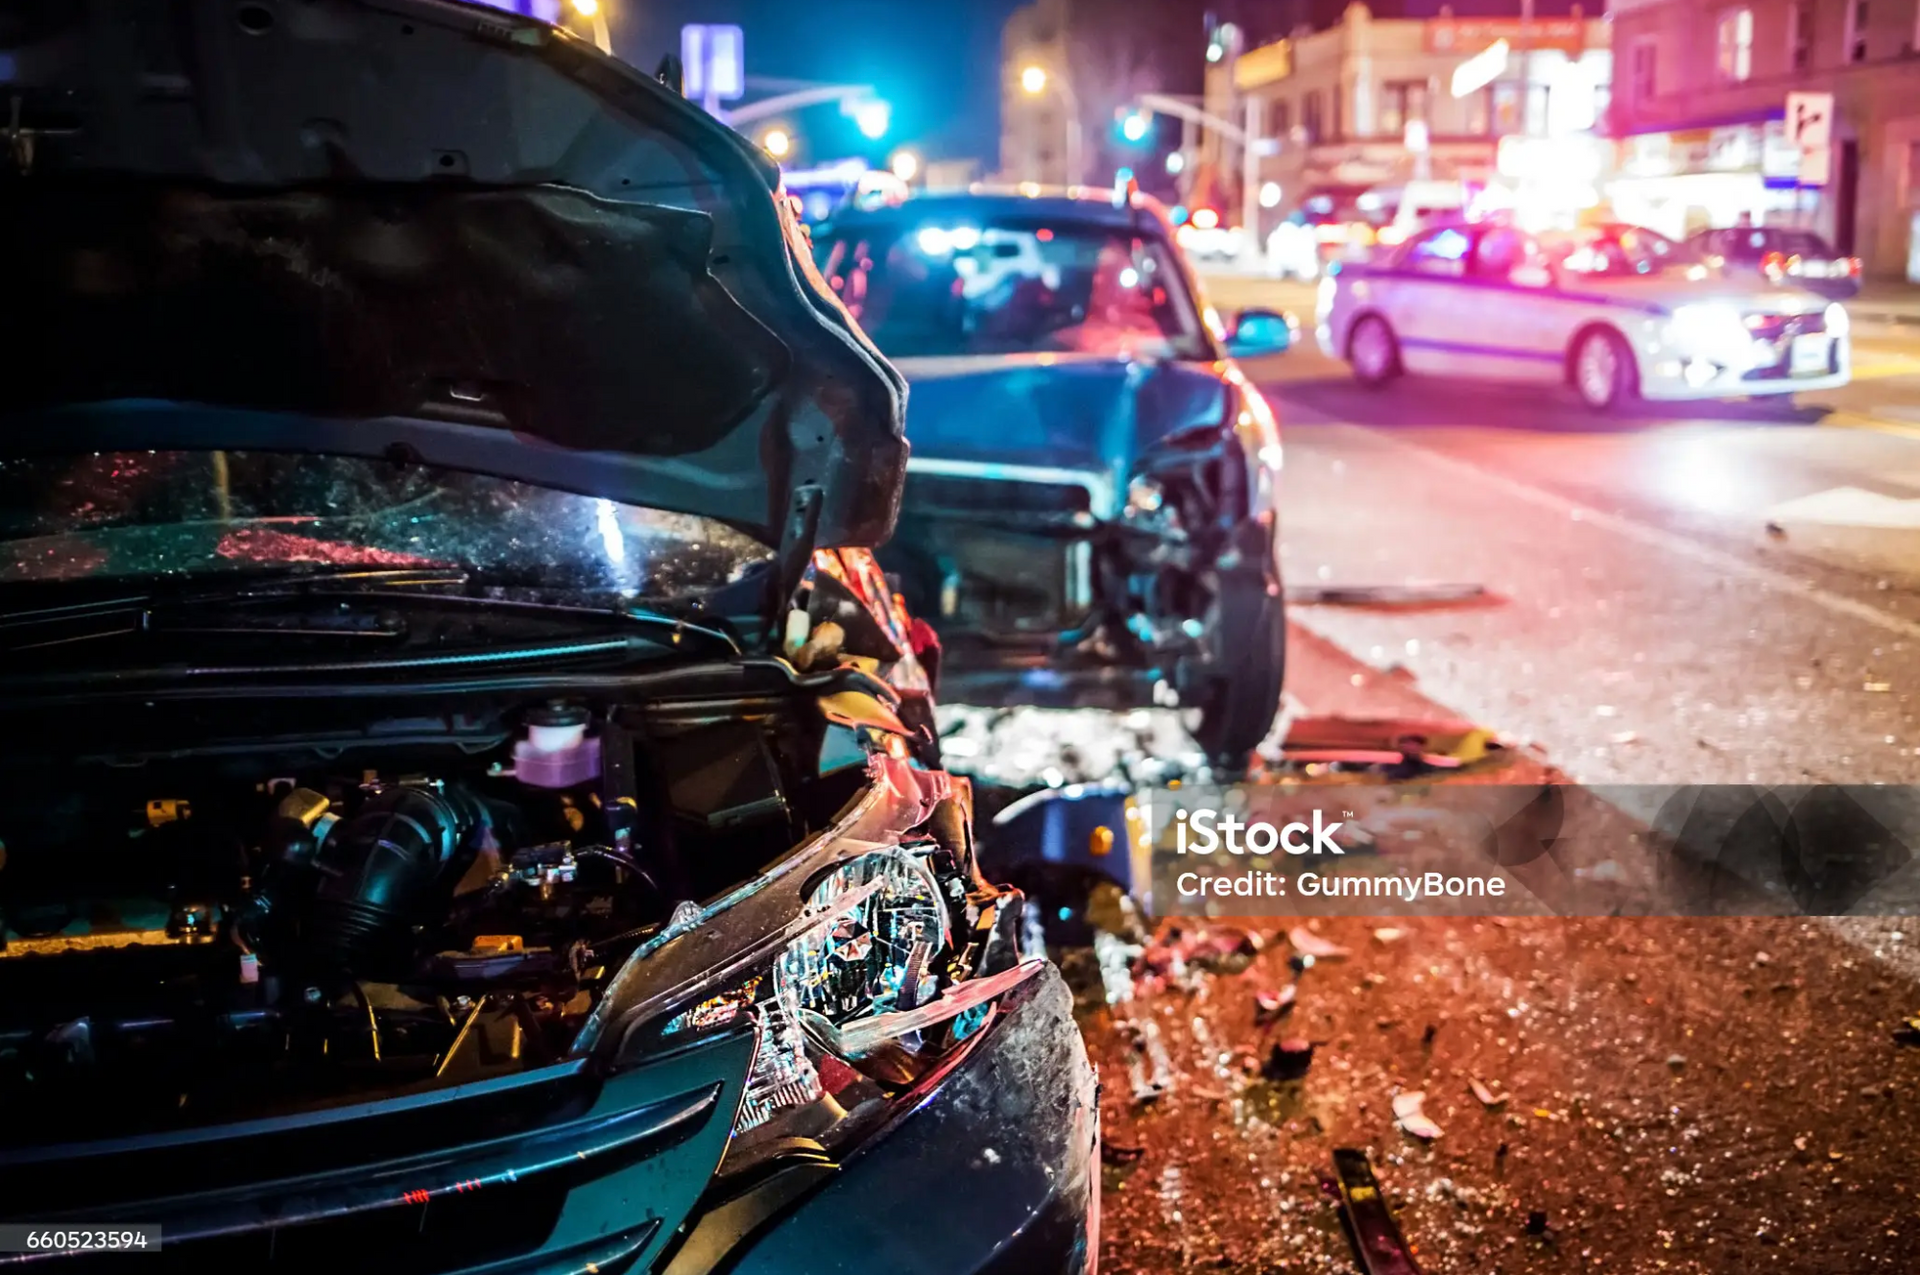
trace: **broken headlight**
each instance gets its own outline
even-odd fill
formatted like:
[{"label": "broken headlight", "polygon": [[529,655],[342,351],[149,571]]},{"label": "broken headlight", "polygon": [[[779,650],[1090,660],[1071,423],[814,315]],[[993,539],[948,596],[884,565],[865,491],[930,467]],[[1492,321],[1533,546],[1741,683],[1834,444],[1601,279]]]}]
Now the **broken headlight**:
[{"label": "broken headlight", "polygon": [[672,1018],[664,1034],[752,1024],[757,1046],[722,1171],[737,1174],[784,1155],[832,1156],[884,1122],[896,1098],[954,1047],[979,1031],[992,1016],[994,999],[1034,973],[1042,962],[1030,962],[990,976],[971,977],[971,936],[956,941],[954,929],[964,881],[942,879],[929,857],[909,848],[881,848],[837,864],[814,884],[789,940],[764,971]]},{"label": "broken headlight", "polygon": [[950,927],[941,891],[926,863],[896,849],[861,856],[834,869],[813,889],[806,911],[821,918],[820,923],[791,943],[773,965],[774,994],[795,1018],[817,1017],[835,1025],[867,1013],[909,1010],[931,1000],[939,989],[935,960],[950,946]]}]

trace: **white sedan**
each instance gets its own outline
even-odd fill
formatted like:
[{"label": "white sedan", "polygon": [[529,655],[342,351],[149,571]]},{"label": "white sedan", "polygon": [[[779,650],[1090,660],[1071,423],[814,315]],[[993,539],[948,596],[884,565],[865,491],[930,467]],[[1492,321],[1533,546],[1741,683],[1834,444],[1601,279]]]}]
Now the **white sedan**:
[{"label": "white sedan", "polygon": [[1634,397],[1674,400],[1781,394],[1843,386],[1851,377],[1849,321],[1844,307],[1805,290],[1726,281],[1687,249],[1646,229],[1610,225],[1576,232],[1548,245],[1504,223],[1454,223],[1425,229],[1390,255],[1365,264],[1344,263],[1320,281],[1315,330],[1323,352],[1349,362],[1362,383],[1381,386],[1403,371],[1572,386],[1587,405],[1602,411]]}]

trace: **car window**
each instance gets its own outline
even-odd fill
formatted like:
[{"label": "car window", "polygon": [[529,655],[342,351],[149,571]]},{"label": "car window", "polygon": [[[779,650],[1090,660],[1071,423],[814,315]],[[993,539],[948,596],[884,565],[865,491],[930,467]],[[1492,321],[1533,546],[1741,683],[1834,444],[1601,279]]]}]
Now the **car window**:
[{"label": "car window", "polygon": [[[1480,235],[1473,256],[1473,273],[1476,278],[1536,288],[1551,286],[1553,277],[1547,255],[1532,237],[1519,229],[1508,226],[1495,226]],[[1522,267],[1533,267],[1515,277]]]},{"label": "car window", "polygon": [[945,218],[939,222],[900,221],[821,235],[816,247],[823,275],[884,353],[894,357],[986,355],[1028,352],[1089,352],[1197,359],[1212,357],[1196,308],[1169,245],[1157,237],[1104,226],[1040,220],[965,224]]},{"label": "car window", "polygon": [[1788,256],[1819,257],[1833,256],[1832,251],[1824,241],[1810,232],[1764,228],[1730,230],[1722,232],[1721,245],[1717,250],[1732,261],[1756,261],[1772,252],[1778,252]]},{"label": "car window", "polygon": [[1647,276],[1669,271],[1683,272],[1704,267],[1696,245],[1678,243],[1652,231],[1632,226],[1608,226],[1579,231],[1570,236],[1556,240],[1555,252],[1562,269],[1579,274],[1601,276]]},{"label": "car window", "polygon": [[1459,227],[1442,227],[1427,232],[1409,241],[1400,260],[1402,267],[1420,274],[1459,278],[1465,276],[1471,241],[1469,234]]}]

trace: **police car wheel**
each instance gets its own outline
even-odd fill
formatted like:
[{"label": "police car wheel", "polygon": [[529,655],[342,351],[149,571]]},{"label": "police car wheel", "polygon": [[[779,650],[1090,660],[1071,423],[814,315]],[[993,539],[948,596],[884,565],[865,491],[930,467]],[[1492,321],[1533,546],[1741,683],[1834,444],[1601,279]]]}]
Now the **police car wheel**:
[{"label": "police car wheel", "polygon": [[1596,330],[1585,335],[1575,349],[1572,381],[1584,404],[1596,411],[1606,411],[1615,408],[1631,395],[1632,356],[1618,336],[1608,331]]},{"label": "police car wheel", "polygon": [[1385,321],[1374,315],[1366,315],[1357,322],[1349,339],[1349,359],[1357,379],[1363,385],[1373,389],[1383,386],[1400,373],[1400,358],[1395,337]]}]

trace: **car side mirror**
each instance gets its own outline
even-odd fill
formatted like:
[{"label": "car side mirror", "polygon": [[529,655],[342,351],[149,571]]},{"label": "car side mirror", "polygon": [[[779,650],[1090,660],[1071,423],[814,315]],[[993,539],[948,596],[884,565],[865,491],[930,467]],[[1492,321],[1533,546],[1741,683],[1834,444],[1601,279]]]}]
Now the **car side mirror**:
[{"label": "car side mirror", "polygon": [[1238,312],[1226,340],[1228,352],[1236,358],[1256,357],[1283,353],[1292,347],[1297,333],[1297,323],[1291,315],[1263,308],[1249,308]]},{"label": "car side mirror", "polygon": [[1509,281],[1516,286],[1536,289],[1552,287],[1554,280],[1553,272],[1549,266],[1535,263],[1529,263],[1514,267],[1509,274]]}]

